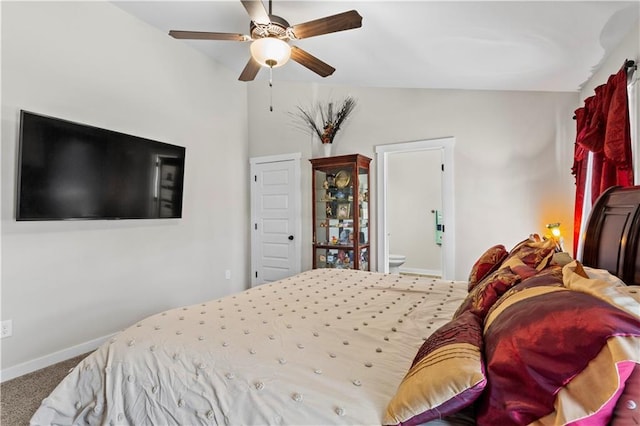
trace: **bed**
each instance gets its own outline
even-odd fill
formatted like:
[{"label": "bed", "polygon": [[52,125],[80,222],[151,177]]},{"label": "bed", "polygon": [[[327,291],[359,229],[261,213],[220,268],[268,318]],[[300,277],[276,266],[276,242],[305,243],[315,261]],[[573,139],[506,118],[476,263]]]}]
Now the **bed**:
[{"label": "bed", "polygon": [[594,207],[587,232],[583,263],[557,256],[554,241],[530,237],[508,250],[502,245],[491,246],[477,259],[467,281],[448,281],[426,277],[322,268],[205,303],[176,308],[144,319],[117,334],[78,364],[43,402],[31,419],[31,424],[176,425],[283,425],[478,424],[482,425],[537,424],[638,424],[640,379],[640,264],[638,241],[640,222],[640,188],[613,188],[602,195]]}]

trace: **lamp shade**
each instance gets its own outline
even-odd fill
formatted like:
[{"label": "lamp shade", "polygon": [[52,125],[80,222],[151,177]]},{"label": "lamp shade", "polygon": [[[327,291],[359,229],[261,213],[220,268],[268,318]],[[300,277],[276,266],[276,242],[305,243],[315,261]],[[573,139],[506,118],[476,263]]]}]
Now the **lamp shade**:
[{"label": "lamp shade", "polygon": [[265,37],[253,41],[250,47],[251,55],[260,65],[270,67],[278,67],[284,65],[289,60],[291,53],[291,48],[288,43],[280,39],[273,37]]}]

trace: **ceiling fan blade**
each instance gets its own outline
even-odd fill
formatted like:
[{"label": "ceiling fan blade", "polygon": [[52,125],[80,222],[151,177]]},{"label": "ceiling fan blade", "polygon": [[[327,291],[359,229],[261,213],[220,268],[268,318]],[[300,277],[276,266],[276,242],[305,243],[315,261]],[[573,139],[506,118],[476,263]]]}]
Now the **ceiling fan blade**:
[{"label": "ceiling fan blade", "polygon": [[244,41],[250,41],[251,37],[247,35],[230,33],[208,32],[186,31],[182,31],[170,30],[169,35],[177,39],[189,39],[212,40]]},{"label": "ceiling fan blade", "polygon": [[245,8],[252,21],[257,24],[267,25],[271,22],[268,14],[261,0],[241,0],[241,2]]},{"label": "ceiling fan blade", "polygon": [[253,81],[258,73],[261,67],[261,65],[251,57],[250,57],[244,69],[238,79],[240,81]]},{"label": "ceiling fan blade", "polygon": [[291,46],[291,59],[295,61],[304,66],[310,70],[323,77],[326,77],[332,74],[336,69],[324,62],[305,51],[295,46]]},{"label": "ceiling fan blade", "polygon": [[362,26],[362,16],[360,16],[356,10],[353,10],[318,19],[304,23],[292,26],[293,33],[296,39],[302,39],[325,34],[335,32],[358,28]]}]

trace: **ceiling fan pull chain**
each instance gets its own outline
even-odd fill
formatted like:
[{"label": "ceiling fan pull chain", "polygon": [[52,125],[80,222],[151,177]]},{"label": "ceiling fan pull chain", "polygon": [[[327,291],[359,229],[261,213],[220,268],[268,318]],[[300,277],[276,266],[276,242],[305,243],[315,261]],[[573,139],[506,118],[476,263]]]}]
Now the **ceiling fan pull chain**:
[{"label": "ceiling fan pull chain", "polygon": [[273,112],[273,98],[272,93],[273,95],[273,90],[272,77],[273,67],[269,67],[269,80],[270,100],[270,112]]}]

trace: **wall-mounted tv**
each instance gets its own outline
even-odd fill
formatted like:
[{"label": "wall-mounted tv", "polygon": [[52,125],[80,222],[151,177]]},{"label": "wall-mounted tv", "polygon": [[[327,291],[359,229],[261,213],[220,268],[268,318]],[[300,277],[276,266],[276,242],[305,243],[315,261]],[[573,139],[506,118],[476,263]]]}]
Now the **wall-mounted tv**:
[{"label": "wall-mounted tv", "polygon": [[17,175],[17,191],[16,220],[127,219],[182,218],[182,212],[185,148],[178,146],[33,113],[22,110],[20,119],[19,148]]}]

